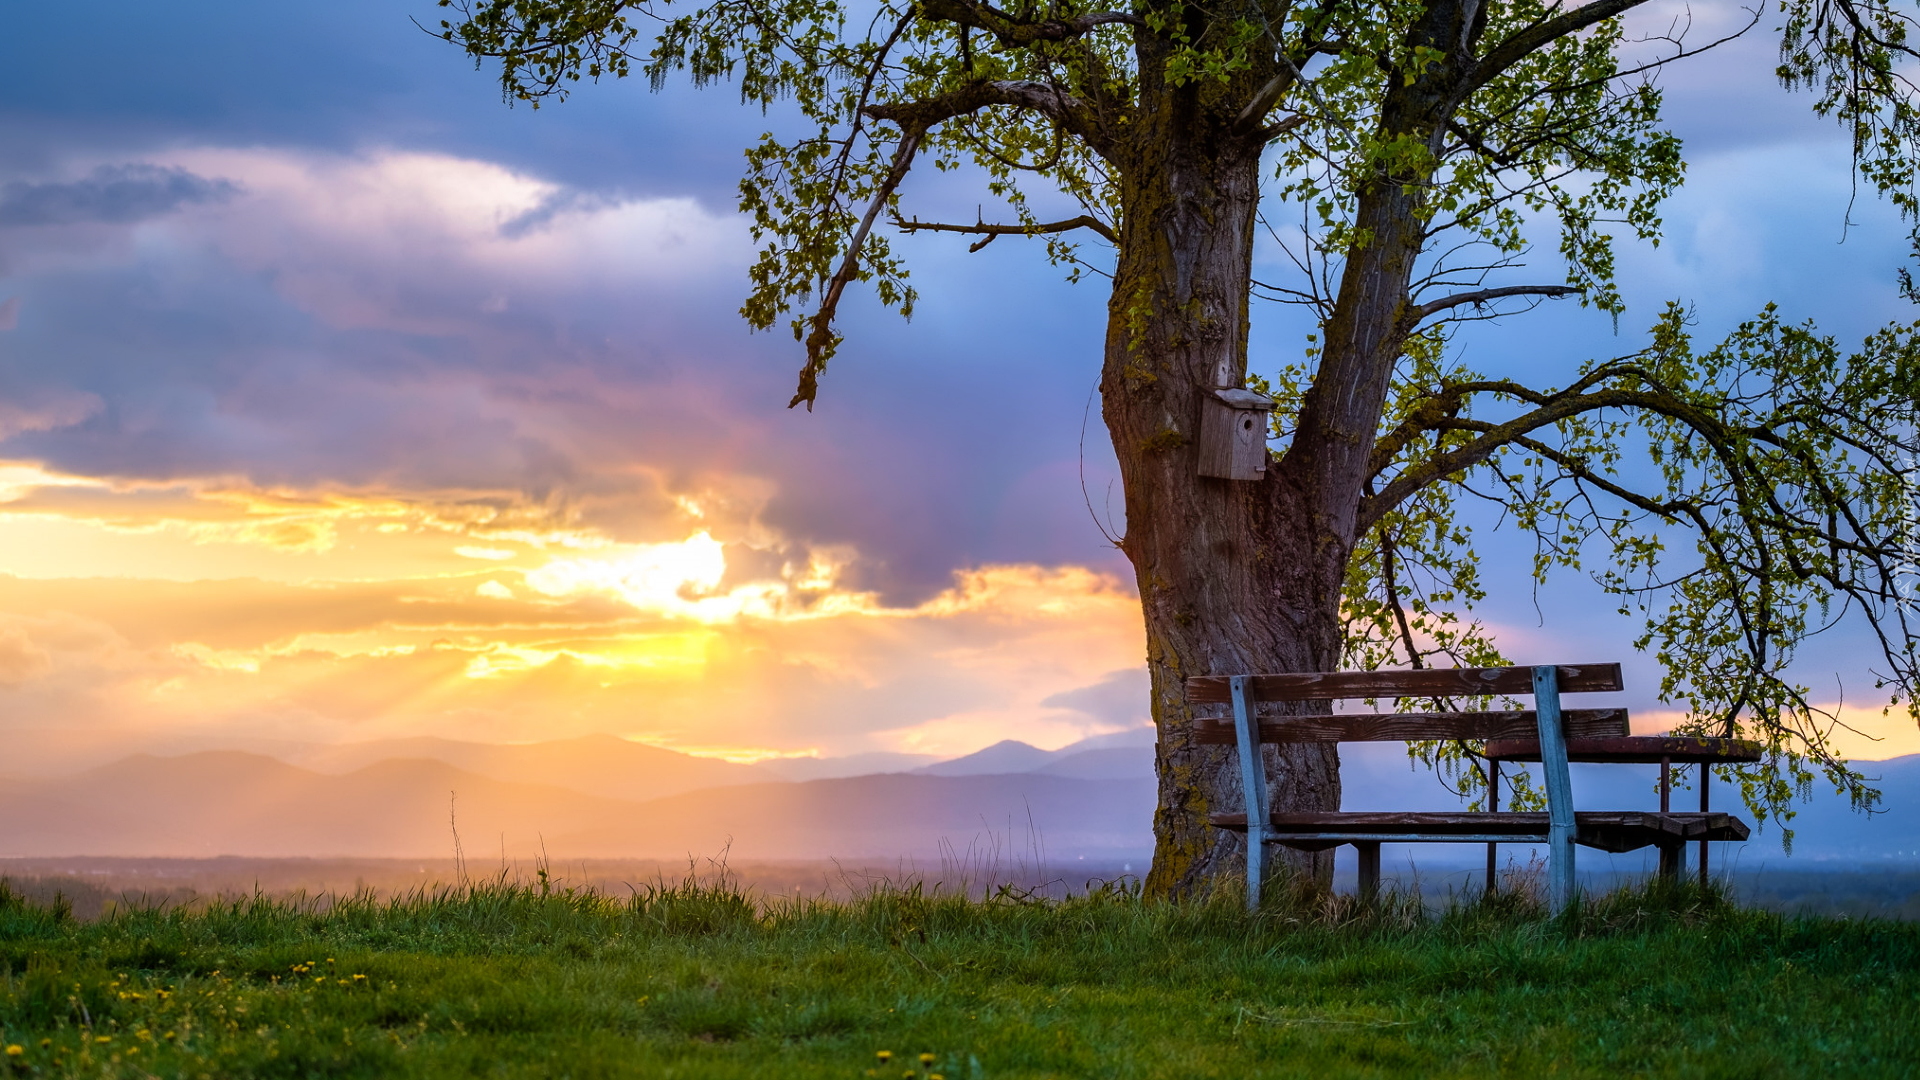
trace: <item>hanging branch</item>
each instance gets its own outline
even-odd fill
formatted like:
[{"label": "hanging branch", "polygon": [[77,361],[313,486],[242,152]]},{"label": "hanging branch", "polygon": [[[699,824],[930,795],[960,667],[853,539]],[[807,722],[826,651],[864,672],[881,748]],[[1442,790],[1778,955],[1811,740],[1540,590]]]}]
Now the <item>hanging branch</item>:
[{"label": "hanging branch", "polygon": [[882,208],[886,205],[905,176],[925,134],[925,127],[915,126],[906,130],[895,153],[891,169],[878,187],[866,212],[850,239],[839,268],[822,290],[820,307],[810,319],[811,330],[805,342],[809,358],[800,373],[798,388],[788,407],[792,408],[804,403],[811,412],[817,392],[819,376],[840,340],[831,327],[845,286],[858,275],[860,252]]}]

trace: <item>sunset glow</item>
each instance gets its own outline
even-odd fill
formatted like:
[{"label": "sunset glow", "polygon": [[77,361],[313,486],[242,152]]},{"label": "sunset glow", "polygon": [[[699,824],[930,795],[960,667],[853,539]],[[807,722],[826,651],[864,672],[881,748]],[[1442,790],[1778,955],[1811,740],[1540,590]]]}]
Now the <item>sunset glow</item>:
[{"label": "sunset glow", "polygon": [[[1011,738],[1047,748],[1147,724],[1144,636],[1132,569],[1117,547],[1127,514],[1095,397],[1107,303],[1101,286],[1067,286],[1036,246],[1005,240],[975,252],[945,236],[903,238],[924,295],[911,324],[881,317],[858,285],[841,312],[846,340],[815,411],[787,409],[802,351],[785,331],[752,336],[738,314],[755,243],[736,207],[740,154],[767,122],[718,93],[683,99],[622,83],[540,113],[502,107],[492,80],[388,7],[352,4],[300,24],[317,66],[255,73],[261,88],[236,97],[214,39],[170,26],[166,78],[132,74],[151,52],[140,33],[118,36],[102,88],[73,89],[74,57],[108,45],[54,20],[16,78],[10,164],[0,182],[0,722],[15,772],[54,773],[139,752],[342,743],[413,736],[523,743],[601,733],[732,761],[899,751],[956,756]],[[1693,156],[1665,247],[1621,253],[1631,311],[1697,297],[1703,323],[1745,316],[1715,298],[1792,295],[1874,324],[1900,304],[1860,245],[1781,287],[1756,280],[1767,243],[1825,253],[1831,225],[1762,212],[1780,202],[1845,206],[1848,179],[1784,144],[1736,142]],[[1653,701],[1658,671],[1629,648],[1635,629],[1574,584],[1542,601],[1524,572],[1532,553],[1487,527],[1488,621],[1516,657],[1571,654],[1627,660],[1641,728],[1670,722]],[[1578,365],[1587,342],[1624,350],[1608,317],[1567,304],[1475,338],[1473,366]],[[1297,354],[1308,326],[1287,309],[1260,307],[1253,325],[1255,368],[1267,373]],[[1912,726],[1880,723],[1855,694],[1845,707],[1881,740],[1846,743],[1862,758],[1920,751]],[[285,40],[289,15],[269,6],[233,15],[265,41]],[[1714,232],[1734,211],[1786,231]]]}]

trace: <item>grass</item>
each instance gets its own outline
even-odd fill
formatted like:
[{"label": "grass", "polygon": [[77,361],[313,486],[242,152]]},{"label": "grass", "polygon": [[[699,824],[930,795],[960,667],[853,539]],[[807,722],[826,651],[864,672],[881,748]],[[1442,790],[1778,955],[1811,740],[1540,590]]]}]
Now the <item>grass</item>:
[{"label": "grass", "polygon": [[1713,893],[1645,887],[1591,900],[1564,920],[1545,921],[1523,896],[1429,912],[1402,900],[1368,913],[1342,897],[1286,896],[1256,917],[1222,903],[1156,904],[1120,890],[1067,901],[1034,902],[1010,892],[982,901],[903,888],[846,903],[782,899],[763,906],[722,882],[689,881],[619,898],[506,880],[382,900],[366,895],[313,904],[256,897],[190,909],[123,909],[88,923],[0,888],[0,1076],[163,1077],[828,1077],[843,1078],[1544,1076],[1909,1076],[1920,1074],[1920,925],[1801,919],[1737,908]]}]

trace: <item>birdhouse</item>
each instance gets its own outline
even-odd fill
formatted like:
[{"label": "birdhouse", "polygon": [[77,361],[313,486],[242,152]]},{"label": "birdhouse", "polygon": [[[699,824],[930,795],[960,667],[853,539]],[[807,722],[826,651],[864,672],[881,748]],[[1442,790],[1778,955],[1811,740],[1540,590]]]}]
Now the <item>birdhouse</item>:
[{"label": "birdhouse", "polygon": [[1268,418],[1274,403],[1271,398],[1245,389],[1213,389],[1202,396],[1200,434],[1198,445],[1198,473],[1203,476],[1235,480],[1258,480],[1264,477],[1268,460],[1267,444]]}]

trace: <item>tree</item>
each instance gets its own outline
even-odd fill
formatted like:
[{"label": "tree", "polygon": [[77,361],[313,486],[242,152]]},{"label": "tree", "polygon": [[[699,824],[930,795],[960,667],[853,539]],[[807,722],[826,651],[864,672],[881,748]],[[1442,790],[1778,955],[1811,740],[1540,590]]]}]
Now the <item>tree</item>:
[{"label": "tree", "polygon": [[[1875,796],[1827,743],[1831,723],[1787,670],[1797,645],[1841,616],[1868,626],[1882,647],[1888,706],[1914,710],[1920,653],[1901,575],[1915,567],[1913,402],[1920,393],[1920,325],[1888,327],[1853,353],[1768,309],[1716,347],[1696,349],[1678,303],[1657,317],[1647,349],[1589,363],[1558,388],[1483,377],[1450,360],[1446,344],[1463,324],[1566,295],[1619,317],[1611,228],[1657,242],[1660,202],[1683,178],[1681,145],[1661,127],[1658,68],[1699,52],[1680,33],[1629,39],[1621,17],[1646,0],[1347,0],[1133,1],[1126,10],[1096,10],[1070,0],[877,0],[699,0],[439,0],[452,10],[437,32],[498,67],[507,98],[538,103],[602,76],[737,82],[744,99],[794,121],[750,149],[739,201],[762,245],[743,314],[761,330],[786,319],[807,353],[793,404],[811,406],[838,340],[833,319],[849,284],[863,283],[908,314],[916,297],[887,229],[1038,238],[1071,275],[1106,273],[1112,286],[1099,392],[1125,488],[1126,537],[1145,614],[1160,783],[1151,892],[1186,894],[1243,865],[1239,839],[1206,826],[1209,810],[1239,802],[1227,750],[1197,745],[1181,686],[1188,675],[1500,660],[1496,645],[1465,614],[1481,594],[1476,558],[1456,513],[1463,499],[1489,499],[1539,539],[1536,574],[1597,559],[1596,580],[1647,619],[1643,640],[1666,665],[1663,695],[1688,706],[1692,731],[1742,732],[1766,742],[1771,760],[1740,775],[1750,803],[1778,812],[1818,769],[1862,804]],[[1852,131],[1859,174],[1915,217],[1916,112],[1906,14],[1859,0],[1784,0],[1780,76]],[[1320,327],[1302,357],[1269,382],[1281,451],[1258,482],[1199,477],[1193,447],[1204,395],[1248,382],[1250,304],[1256,296],[1310,307]],[[973,167],[1009,215],[1001,222],[923,222],[903,210],[909,171]],[[1334,809],[1341,795],[1333,748],[1269,746],[1275,809]],[[1511,276],[1535,226],[1556,232],[1566,280],[1534,284]],[[1286,246],[1300,273],[1284,284],[1253,280],[1254,239],[1264,231]],[[1421,748],[1471,793],[1481,776],[1470,744]],[[1081,213],[1043,221],[1028,199],[1075,200]],[[1111,256],[1083,254],[1079,234],[1111,247]],[[1324,856],[1299,856],[1296,869],[1327,873]]]}]

